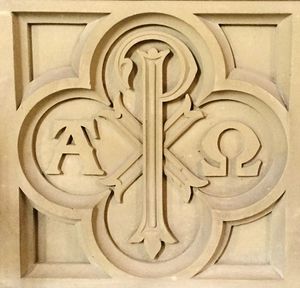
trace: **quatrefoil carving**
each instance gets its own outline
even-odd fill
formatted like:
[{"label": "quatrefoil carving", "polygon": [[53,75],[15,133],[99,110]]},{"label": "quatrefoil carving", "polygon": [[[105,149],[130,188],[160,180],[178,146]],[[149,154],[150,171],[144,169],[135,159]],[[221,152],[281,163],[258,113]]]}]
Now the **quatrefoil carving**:
[{"label": "quatrefoil carving", "polygon": [[[87,25],[74,52],[72,68],[49,73],[31,83],[25,100],[18,111],[19,133],[20,186],[36,208],[47,214],[78,225],[80,237],[90,261],[105,268],[113,276],[164,277],[193,277],[217,259],[226,243],[230,226],[264,213],[284,194],[284,175],[286,159],[286,111],[284,105],[264,87],[236,79],[231,72],[232,56],[225,52],[226,41],[219,30],[213,29],[197,16],[179,13],[175,15],[155,13],[132,15],[113,14]],[[76,178],[73,170],[79,166]]]}]

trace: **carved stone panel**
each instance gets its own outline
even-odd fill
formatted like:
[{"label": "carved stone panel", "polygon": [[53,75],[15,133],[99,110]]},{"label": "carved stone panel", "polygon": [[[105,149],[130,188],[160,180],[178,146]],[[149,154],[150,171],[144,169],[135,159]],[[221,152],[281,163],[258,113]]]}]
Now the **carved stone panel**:
[{"label": "carved stone panel", "polygon": [[294,269],[299,268],[300,236],[294,231],[299,219],[298,172],[300,156],[297,148],[299,112],[299,102],[296,71],[300,65],[300,37],[300,3],[294,2],[199,2],[120,2],[68,1],[26,2],[11,1],[1,5],[0,23],[7,27],[2,48],[9,60],[1,60],[8,76],[2,73],[0,87],[3,93],[2,122],[2,168],[5,172],[1,184],[3,198],[0,211],[14,232],[0,234],[2,241],[12,241],[2,252],[1,267],[5,267],[5,257],[9,264],[0,277],[6,287],[93,287],[180,287],[280,287],[299,287],[300,279]]}]

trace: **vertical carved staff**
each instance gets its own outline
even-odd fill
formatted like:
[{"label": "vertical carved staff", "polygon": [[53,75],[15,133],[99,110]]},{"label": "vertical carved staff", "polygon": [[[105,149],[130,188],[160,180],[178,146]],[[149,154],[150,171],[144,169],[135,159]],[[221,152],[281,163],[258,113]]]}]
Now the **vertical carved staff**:
[{"label": "vertical carved staff", "polygon": [[163,104],[162,100],[163,92],[163,64],[170,51],[166,50],[158,52],[155,48],[151,48],[148,52],[137,51],[142,60],[143,82],[143,108],[144,112],[143,125],[143,141],[144,145],[143,152],[144,193],[143,210],[143,217],[140,225],[138,229],[131,239],[132,244],[143,241],[147,252],[153,260],[162,248],[162,242],[175,244],[176,240],[168,229],[164,218],[163,209]]}]

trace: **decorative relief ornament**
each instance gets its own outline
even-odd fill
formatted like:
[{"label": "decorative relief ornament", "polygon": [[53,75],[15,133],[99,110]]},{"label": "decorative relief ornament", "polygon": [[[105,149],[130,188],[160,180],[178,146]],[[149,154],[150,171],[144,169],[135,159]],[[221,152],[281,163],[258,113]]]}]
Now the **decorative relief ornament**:
[{"label": "decorative relief ornament", "polygon": [[108,16],[87,26],[73,54],[73,67],[47,74],[33,81],[28,91],[28,96],[19,109],[19,139],[18,144],[21,188],[37,209],[66,221],[76,223],[85,251],[91,262],[102,267],[112,276],[161,277],[193,277],[215,262],[226,246],[231,226],[264,213],[284,194],[284,174],[287,156],[286,127],[287,110],[280,100],[270,93],[268,87],[262,87],[246,81],[245,73],[230,73],[232,60],[225,38],[220,31],[194,15],[187,17],[180,13],[172,15],[154,13],[126,15],[121,13]]}]

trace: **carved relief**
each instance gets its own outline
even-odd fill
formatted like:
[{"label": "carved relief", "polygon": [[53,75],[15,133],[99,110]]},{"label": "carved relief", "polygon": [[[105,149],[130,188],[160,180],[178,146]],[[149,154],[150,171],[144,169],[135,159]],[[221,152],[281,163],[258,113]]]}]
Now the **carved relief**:
[{"label": "carved relief", "polygon": [[100,167],[98,162],[95,157],[94,153],[94,149],[92,146],[88,135],[92,135],[95,139],[99,138],[96,126],[94,120],[83,120],[85,121],[77,120],[56,120],[53,125],[54,133],[53,138],[58,141],[55,147],[52,158],[47,169],[45,173],[49,175],[56,175],[63,174],[61,167],[63,163],[64,159],[66,155],[79,155],[81,158],[83,168],[82,170],[82,174],[87,175],[103,175],[104,171]]},{"label": "carved relief", "polygon": [[[206,157],[202,160],[202,165],[205,176],[225,176],[234,175],[242,177],[259,176],[259,171],[262,163],[259,159],[254,165],[244,166],[253,159],[257,154],[261,147],[260,141],[252,129],[240,122],[229,122],[223,122],[211,128],[204,137],[201,150]],[[236,143],[237,147],[230,147],[226,148],[226,143],[224,139],[231,133],[238,133]],[[217,167],[212,164],[211,163],[216,162]],[[228,146],[232,143],[229,143]]]},{"label": "carved relief", "polygon": [[230,226],[263,213],[273,205],[285,191],[283,179],[286,162],[286,108],[264,87],[250,84],[229,74],[231,59],[225,58],[219,39],[202,19],[193,15],[148,13],[135,15],[109,15],[100,22],[96,21],[87,26],[74,52],[73,66],[77,76],[62,71],[63,77],[55,81],[48,75],[35,81],[31,88],[28,99],[19,108],[19,135],[20,187],[38,209],[65,220],[78,223],[80,236],[90,261],[104,268],[112,276],[163,277],[193,277],[215,262],[226,245]]}]

